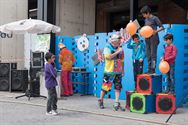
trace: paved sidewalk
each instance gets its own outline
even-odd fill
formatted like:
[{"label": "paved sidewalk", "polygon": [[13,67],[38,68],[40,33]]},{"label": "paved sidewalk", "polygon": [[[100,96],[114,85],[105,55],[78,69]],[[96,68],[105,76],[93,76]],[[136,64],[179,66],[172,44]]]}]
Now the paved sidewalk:
[{"label": "paved sidewalk", "polygon": [[[127,122],[131,124],[135,123],[135,125],[139,124],[140,125],[145,125],[152,124],[150,125],[164,124],[169,115],[159,114],[153,113],[145,114],[131,113],[131,112],[127,110],[124,112],[120,111],[114,112],[112,109],[112,107],[114,100],[110,99],[105,99],[105,103],[104,104],[106,108],[102,110],[98,108],[97,102],[97,98],[93,96],[86,96],[74,95],[71,97],[58,99],[58,110],[61,112],[72,112],[80,114],[91,115],[97,117],[102,117],[104,116],[110,118],[117,118],[123,120],[127,120]],[[35,97],[34,99],[33,96],[29,102],[27,97],[23,97],[18,99],[15,99],[15,97],[23,94],[24,93],[18,93],[0,92],[0,104],[6,103],[21,104],[21,105],[34,106],[42,107],[43,110],[38,113],[45,114],[46,103],[46,99],[42,98]],[[168,124],[177,125],[187,125],[188,121],[188,109],[186,108],[179,108],[176,114],[172,116]],[[121,105],[125,107],[125,101],[121,101]],[[0,122],[1,124],[1,120],[0,118]],[[15,111],[16,113],[16,108]],[[1,109],[0,112],[1,114]],[[97,123],[97,118],[96,121]]]}]

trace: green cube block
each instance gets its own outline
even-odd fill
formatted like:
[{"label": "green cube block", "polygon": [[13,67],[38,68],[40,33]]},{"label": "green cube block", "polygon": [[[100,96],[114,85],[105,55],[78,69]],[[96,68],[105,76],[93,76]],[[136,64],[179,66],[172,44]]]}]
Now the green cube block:
[{"label": "green cube block", "polygon": [[130,102],[130,111],[133,112],[140,113],[144,113],[155,112],[155,95],[150,94],[134,93],[132,95],[131,93]]}]

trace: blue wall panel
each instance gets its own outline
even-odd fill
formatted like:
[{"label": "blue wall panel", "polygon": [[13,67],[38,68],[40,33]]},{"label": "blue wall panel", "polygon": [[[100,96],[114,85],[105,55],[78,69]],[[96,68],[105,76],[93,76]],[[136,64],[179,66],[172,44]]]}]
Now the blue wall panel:
[{"label": "blue wall panel", "polygon": [[[75,40],[79,38],[80,36],[71,37],[61,36],[57,36],[56,39],[56,58],[58,57],[58,51],[59,51],[57,47],[58,42],[63,38],[64,39],[64,43],[68,48],[72,50],[74,54],[76,59],[76,64],[75,62],[74,66],[79,67],[87,67],[88,71],[91,72],[89,79],[90,78],[88,89],[89,94],[93,94],[99,97],[103,78],[104,63],[100,63],[96,65],[94,65],[92,60],[92,56],[96,53],[97,49],[103,49],[109,38],[113,33],[96,33],[96,34],[88,36],[87,37],[89,40],[89,45],[90,43],[88,50],[82,52],[77,49],[77,46]],[[161,31],[159,34],[160,39],[160,43],[158,47],[157,57],[157,61],[156,74],[160,74],[158,67],[159,61],[160,63],[160,58],[163,54],[164,53],[164,49],[163,45],[165,44],[163,37],[167,32],[171,32],[174,36],[174,43],[176,46],[178,50],[178,54],[176,60],[175,70],[176,86],[175,86],[177,105],[178,105],[183,95],[187,92],[188,92],[188,31],[188,25],[172,25],[172,29],[168,28],[168,25],[164,25],[165,29],[165,31]],[[125,57],[125,68],[124,66],[125,73],[122,79],[123,89],[120,96],[120,99],[125,99],[125,92],[128,90],[134,90],[135,83],[134,82],[133,74],[132,57],[131,59],[132,51],[129,49],[127,49],[127,44],[123,45]],[[113,89],[104,97],[109,98],[115,98],[114,91]],[[78,86],[74,86],[76,91],[79,92],[83,92],[83,87],[76,85]],[[167,84],[166,76],[164,74],[163,77],[163,89],[165,89],[165,85]],[[147,57],[144,61],[144,71],[147,71]],[[58,63],[56,59],[56,63],[58,69],[60,69],[60,67]],[[81,78],[76,79],[79,81],[80,79]]]},{"label": "blue wall panel", "polygon": [[94,35],[91,35],[87,36],[87,37],[89,41],[89,46],[88,50],[89,50],[87,54],[86,55],[86,63],[87,69],[90,73],[89,78],[89,85],[87,89],[88,89],[88,94],[94,94],[94,90],[93,92],[94,88],[94,76],[93,78],[94,72],[94,62],[92,60],[92,55],[96,54],[95,53],[95,46],[94,48],[95,44],[95,37]]},{"label": "blue wall panel", "polygon": [[[95,93],[94,93],[98,98],[100,95],[101,86],[103,81],[103,77],[104,63],[98,63],[100,64],[94,66],[96,69],[96,71],[94,71],[95,88],[94,86]],[[107,41],[107,33],[99,33],[95,34],[95,51],[96,53],[97,49],[103,49],[105,45],[105,44]]]},{"label": "blue wall panel", "polygon": [[[185,29],[188,29],[188,25],[177,25],[173,24],[171,29],[168,29],[167,32],[169,32],[173,34],[174,36],[174,41],[173,41],[178,50],[178,53],[176,58],[175,67],[175,81],[176,101],[176,105],[179,106],[180,106],[179,104],[182,98],[187,91],[188,93],[188,89],[186,89],[186,87],[188,83],[185,79],[188,78],[184,72],[187,70],[188,70],[188,67],[186,67],[187,63],[186,65],[187,58],[186,60],[186,55],[188,48],[185,47],[188,42],[188,35],[185,31]],[[165,43],[163,39],[163,36],[167,33],[165,32],[161,32],[160,35],[160,41],[161,41],[158,48],[158,64],[160,59],[160,58],[162,55],[164,49],[163,46]],[[166,81],[166,77],[167,76],[163,75],[163,85],[167,84]],[[167,30],[168,25],[164,25],[166,28]],[[157,70],[157,73],[159,73],[159,70]]]},{"label": "blue wall panel", "polygon": [[[85,56],[87,52],[88,51],[85,51],[81,52],[77,47],[77,40],[82,36],[75,36],[73,40],[73,41],[75,44],[74,48],[75,52],[74,50],[74,55],[76,60],[74,66],[77,67],[86,67],[85,62]],[[85,86],[81,84],[75,84],[74,87],[78,90],[74,93],[82,93],[83,95],[84,91],[84,88]],[[83,76],[82,78],[81,74],[77,74],[78,76],[76,77],[78,78],[73,81],[80,82],[78,81],[83,81]]]}]

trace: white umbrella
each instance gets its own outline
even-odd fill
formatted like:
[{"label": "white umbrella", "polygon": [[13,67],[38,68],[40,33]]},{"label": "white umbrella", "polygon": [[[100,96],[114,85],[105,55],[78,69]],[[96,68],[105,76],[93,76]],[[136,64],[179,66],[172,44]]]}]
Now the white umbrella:
[{"label": "white umbrella", "polygon": [[[60,32],[61,28],[52,24],[46,22],[41,20],[33,19],[25,19],[23,20],[17,21],[5,24],[1,26],[0,27],[0,31],[4,33],[11,34],[30,34],[30,40],[28,43],[27,41],[27,45],[24,46],[27,47],[30,49],[31,52],[31,46],[32,46],[30,41],[33,39],[31,39],[31,34],[35,34],[50,33],[55,33]],[[30,52],[25,52],[24,50],[24,53],[25,57],[31,58],[30,57]],[[25,61],[25,68],[26,66],[29,70],[30,65],[29,67],[29,62],[26,61],[27,59]]]},{"label": "white umbrella", "polygon": [[55,33],[60,32],[61,28],[57,26],[51,24],[41,20],[31,19],[26,19],[24,20],[16,21],[11,23],[5,24],[1,26],[0,27],[0,31],[8,34],[19,34],[32,33],[30,34],[37,33],[51,33],[49,32]]},{"label": "white umbrella", "polygon": [[[30,42],[31,40],[31,34],[49,33],[55,33],[60,32],[61,28],[57,26],[51,24],[41,20],[31,19],[26,19],[18,21],[17,21],[5,24],[1,26],[0,27],[0,31],[4,33],[11,34],[28,34],[26,33],[30,34]],[[28,68],[26,69],[30,69],[30,62],[25,58],[25,66]],[[29,56],[27,57],[30,58],[30,55],[31,49],[30,47],[30,52],[26,53],[25,54],[25,50],[24,53],[25,57]],[[30,94],[32,93],[27,93],[23,96],[29,96],[29,99],[31,95]],[[20,97],[22,97],[21,95]]]}]

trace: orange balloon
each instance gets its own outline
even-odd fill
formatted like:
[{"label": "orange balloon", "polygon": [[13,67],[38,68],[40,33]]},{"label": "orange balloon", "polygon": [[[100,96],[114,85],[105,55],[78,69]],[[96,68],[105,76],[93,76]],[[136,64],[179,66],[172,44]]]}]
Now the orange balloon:
[{"label": "orange balloon", "polygon": [[169,72],[170,68],[169,64],[167,64],[169,63],[165,61],[161,61],[159,65],[159,69],[161,73],[165,74]]},{"label": "orange balloon", "polygon": [[149,26],[145,26],[143,27],[142,27],[140,31],[140,35],[144,37],[145,38],[147,38],[151,37],[153,33],[153,29]]},{"label": "orange balloon", "polygon": [[131,35],[132,35],[136,34],[137,28],[136,24],[133,22],[129,22],[126,27],[126,31]]}]

